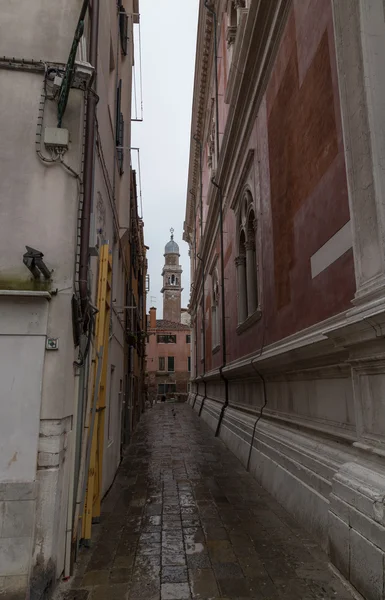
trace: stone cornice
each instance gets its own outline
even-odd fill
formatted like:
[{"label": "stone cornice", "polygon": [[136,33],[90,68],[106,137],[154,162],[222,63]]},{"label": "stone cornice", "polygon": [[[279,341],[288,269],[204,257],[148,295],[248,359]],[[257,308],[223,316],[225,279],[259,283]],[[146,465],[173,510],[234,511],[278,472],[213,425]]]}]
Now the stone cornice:
[{"label": "stone cornice", "polygon": [[[269,345],[237,360],[228,363],[224,370],[227,378],[232,379],[255,376],[256,369],[264,374],[267,379],[271,376],[275,377],[278,367],[283,372],[297,370],[309,370],[330,368],[331,361],[343,368],[351,364],[366,362],[385,357],[384,351],[379,352],[378,347],[372,342],[383,342],[385,335],[385,299],[382,304],[376,303],[369,304],[359,312],[351,309]],[[365,347],[369,350],[362,354],[357,350]],[[215,378],[214,372],[209,376]]]},{"label": "stone cornice", "polygon": [[236,29],[236,34],[231,65],[225,93],[225,100],[226,104],[231,104],[236,87],[242,75],[242,66],[244,63],[245,57],[241,54],[246,52],[245,44],[244,43],[245,27],[248,13],[248,9],[242,8],[240,10],[240,16],[239,23]]},{"label": "stone cornice", "polygon": [[248,143],[269,78],[286,22],[288,11],[291,5],[292,0],[270,0],[270,2],[251,2],[248,18],[245,28],[244,43],[247,53],[241,53],[240,60],[244,60],[241,80],[235,89],[237,93],[233,95],[221,149],[221,153],[217,173],[224,189],[228,200],[232,199],[237,179],[234,175],[241,170],[243,157]]},{"label": "stone cornice", "polygon": [[[238,185],[239,179],[235,174],[242,172],[244,156],[249,139],[268,80],[286,19],[291,0],[272,0],[268,3],[255,1],[250,3],[243,39],[243,44],[247,52],[240,51],[240,55],[245,62],[241,74],[241,79],[237,85],[237,94],[233,96],[233,102],[230,107],[223,139],[216,176],[216,181],[221,184],[223,192],[223,209],[225,213],[235,191],[234,186]],[[200,250],[201,255],[207,257],[215,240],[215,232],[218,225],[218,189],[211,184],[208,191],[208,201],[209,209],[206,222],[206,228]]]},{"label": "stone cornice", "polygon": [[192,224],[194,216],[194,208],[190,198],[190,190],[196,190],[199,177],[199,146],[194,137],[195,136],[204,144],[203,138],[205,122],[207,99],[210,82],[210,76],[213,58],[213,19],[201,1],[199,10],[196,55],[191,126],[190,143],[190,156],[188,176],[186,211],[184,231],[183,239],[189,242],[191,233],[193,229]]},{"label": "stone cornice", "polygon": [[[233,101],[229,108],[229,112],[221,148],[216,176],[216,181],[221,184],[223,192],[223,207],[224,213],[242,181],[245,167],[244,156],[249,139],[268,80],[286,19],[291,0],[272,0],[268,2],[255,0],[250,3],[239,55],[243,63],[239,68],[240,78],[234,90]],[[191,136],[188,190],[196,190],[199,179],[199,147],[193,138],[199,124],[199,132],[205,133],[208,105],[208,91],[213,60],[212,25],[210,34],[203,35],[207,17],[201,4],[199,20]],[[216,241],[216,233],[219,225],[218,196],[218,189],[211,183],[208,190],[207,202],[209,206],[204,235],[200,242],[199,253],[201,257],[209,258]],[[193,206],[188,192],[184,239],[188,242],[192,232]],[[201,283],[200,278],[191,296],[191,304],[195,303],[201,292]],[[203,47],[207,55],[203,55]]]}]

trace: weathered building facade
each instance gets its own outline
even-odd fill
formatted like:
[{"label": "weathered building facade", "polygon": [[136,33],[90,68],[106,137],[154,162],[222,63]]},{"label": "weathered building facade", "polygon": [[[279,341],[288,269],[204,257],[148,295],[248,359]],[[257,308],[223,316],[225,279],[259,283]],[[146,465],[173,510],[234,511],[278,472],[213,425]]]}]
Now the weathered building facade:
[{"label": "weathered building facade", "polygon": [[385,99],[384,75],[380,57],[385,38],[384,6],[382,0],[270,0],[221,0],[200,3],[193,106],[185,236],[191,251],[192,385],[189,401],[260,482],[323,544],[335,566],[365,598],[380,600],[384,592],[385,419],[383,393],[385,382],[384,349],[385,293],[385,215],[382,189],[385,184],[383,167],[385,127],[380,108]]},{"label": "weathered building facade", "polygon": [[127,379],[125,389],[123,427],[124,431],[123,442],[128,443],[131,435],[145,408],[146,336],[147,325],[146,300],[148,288],[147,277],[147,269],[148,265],[146,256],[148,247],[144,243],[144,225],[143,220],[138,214],[138,202],[136,188],[136,173],[132,171],[131,204],[130,229],[127,233],[126,258],[129,271],[126,287],[126,303],[122,311],[125,317],[126,336],[125,340]]},{"label": "weathered building facade", "polygon": [[[127,238],[131,228],[130,209],[131,180],[130,136],[134,23],[139,22],[138,0],[102,1],[72,0],[49,3],[23,1],[15,3],[2,2],[0,52],[0,122],[3,140],[0,146],[0,231],[3,242],[0,257],[0,376],[2,382],[0,428],[0,596],[6,600],[47,598],[62,574],[69,576],[80,538],[88,539],[92,519],[97,517],[101,500],[113,481],[121,456],[123,400],[129,392],[125,350],[127,323],[120,309],[127,304],[126,291],[130,271],[126,259]],[[89,432],[97,439],[97,478],[92,465],[95,457]]]},{"label": "weathered building facade", "polygon": [[166,243],[164,255],[165,261],[162,272],[163,286],[161,291],[163,295],[163,319],[156,319],[156,307],[150,307],[148,322],[148,339],[146,353],[147,374],[146,378],[148,398],[151,403],[167,398],[176,398],[180,401],[186,401],[188,392],[191,370],[191,332],[187,310],[181,308],[182,280],[182,268],[178,261],[180,256],[178,244],[174,240],[173,230],[172,228],[170,241]]}]

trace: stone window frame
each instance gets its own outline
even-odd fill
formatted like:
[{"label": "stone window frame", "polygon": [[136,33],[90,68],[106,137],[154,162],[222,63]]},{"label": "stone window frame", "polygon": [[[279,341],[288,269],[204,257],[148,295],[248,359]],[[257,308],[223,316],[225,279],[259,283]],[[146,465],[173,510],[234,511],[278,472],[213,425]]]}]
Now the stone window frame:
[{"label": "stone window frame", "polygon": [[240,334],[260,319],[262,314],[261,301],[261,284],[259,274],[259,259],[258,252],[260,245],[258,238],[259,234],[258,221],[256,217],[256,209],[253,194],[247,185],[243,191],[241,196],[241,200],[238,205],[237,216],[236,242],[237,254],[235,259],[236,271],[237,303],[237,313],[238,317],[237,334]]},{"label": "stone window frame", "polygon": [[240,19],[240,10],[248,9],[248,4],[247,0],[228,0],[226,9],[227,21],[226,38],[228,49],[235,43],[236,39],[237,31]]},{"label": "stone window frame", "polygon": [[[170,373],[174,373],[175,371],[175,357],[173,356],[168,356],[167,359],[167,372]],[[170,367],[171,365],[171,369]]]},{"label": "stone window frame", "polygon": [[224,99],[226,104],[231,104],[233,100],[233,96],[237,87],[237,80],[239,71],[238,64],[245,36],[246,24],[249,12],[250,0],[228,0],[226,8],[226,22],[227,60],[229,67],[227,82]]}]

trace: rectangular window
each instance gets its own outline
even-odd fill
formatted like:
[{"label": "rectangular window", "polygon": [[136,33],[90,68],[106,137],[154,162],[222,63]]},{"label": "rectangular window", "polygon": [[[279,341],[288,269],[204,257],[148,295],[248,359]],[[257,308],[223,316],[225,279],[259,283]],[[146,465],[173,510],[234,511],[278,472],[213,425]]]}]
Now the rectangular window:
[{"label": "rectangular window", "polygon": [[165,392],[165,384],[158,384],[158,394],[164,394]]},{"label": "rectangular window", "polygon": [[164,371],[165,369],[165,358],[163,357],[159,357],[159,369],[160,371]]},{"label": "rectangular window", "polygon": [[170,335],[167,334],[163,335],[157,335],[157,343],[176,343],[176,335]]},{"label": "rectangular window", "polygon": [[191,372],[191,356],[189,356],[188,359],[188,372]]},{"label": "rectangular window", "polygon": [[186,343],[191,343],[191,335],[187,334],[186,337]]},{"label": "rectangular window", "polygon": [[168,358],[168,371],[170,372],[174,372],[174,357],[170,356]]}]

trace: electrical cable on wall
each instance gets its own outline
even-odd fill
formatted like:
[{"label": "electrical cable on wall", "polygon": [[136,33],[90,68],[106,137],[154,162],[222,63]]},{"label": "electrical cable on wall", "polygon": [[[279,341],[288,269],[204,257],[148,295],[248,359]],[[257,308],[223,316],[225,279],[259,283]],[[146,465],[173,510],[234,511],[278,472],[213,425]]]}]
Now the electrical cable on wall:
[{"label": "electrical cable on wall", "polygon": [[[56,101],[57,97],[57,92],[52,83],[52,76],[62,75],[62,70],[55,67],[45,66],[42,91],[39,104],[35,141],[35,151],[40,161],[47,167],[59,165],[64,169],[67,174],[76,179],[77,183],[78,211],[76,231],[76,240],[75,263],[74,267],[75,277],[74,285],[75,289],[75,297],[79,298],[79,289],[78,285],[79,281],[79,244],[80,228],[78,226],[81,214],[83,202],[83,181],[82,177],[84,157],[84,126],[83,131],[81,169],[80,174],[63,159],[68,149],[62,146],[52,146],[48,148],[50,157],[44,154],[42,148],[42,136],[44,129],[44,120],[47,101]],[[80,340],[75,330],[80,327],[78,311],[74,311],[74,304],[72,304],[73,314],[72,313],[75,346],[79,345],[79,360],[74,363],[78,366],[83,366],[90,345],[92,334],[92,319],[90,319],[89,329],[86,332],[87,340],[85,351],[81,351]],[[85,94],[84,112],[86,113],[87,101],[87,95]],[[91,318],[89,313],[87,318]]]}]

